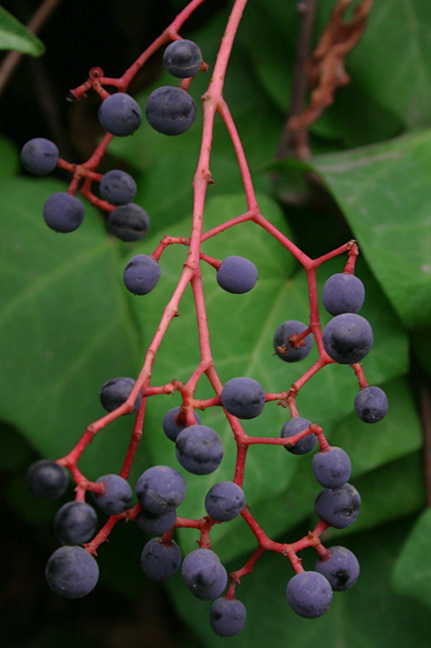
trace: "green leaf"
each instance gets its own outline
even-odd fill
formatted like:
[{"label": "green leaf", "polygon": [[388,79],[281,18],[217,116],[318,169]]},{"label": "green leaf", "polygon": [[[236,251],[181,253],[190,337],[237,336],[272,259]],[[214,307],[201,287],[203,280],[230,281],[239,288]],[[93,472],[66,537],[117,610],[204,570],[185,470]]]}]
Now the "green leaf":
[{"label": "green leaf", "polygon": [[45,51],[45,47],[42,42],[4,8],[0,6],[0,50],[14,50],[34,56],[39,56]]},{"label": "green leaf", "polygon": [[16,174],[19,168],[19,157],[17,149],[14,143],[5,137],[0,135],[0,178]]},{"label": "green leaf", "polygon": [[393,568],[392,581],[397,593],[407,596],[422,605],[431,606],[431,591],[430,587],[431,575],[431,564],[429,558],[431,550],[431,509],[427,508],[418,518],[415,523],[411,532],[405,542]]},{"label": "green leaf", "polygon": [[312,162],[341,208],[353,231],[362,252],[381,286],[406,326],[411,329],[429,324],[431,320],[431,230],[429,226],[429,215],[431,208],[431,185],[429,181],[429,170],[431,162],[431,131],[423,131],[390,142],[342,153],[316,157]]},{"label": "green leaf", "polygon": [[[259,560],[251,574],[242,579],[236,594],[247,608],[247,619],[244,629],[234,637],[224,640],[234,648],[247,648],[251,646],[270,646],[274,648],[316,648],[332,648],[336,647],[361,648],[368,646],[375,648],[412,648],[427,648],[431,631],[431,617],[427,609],[419,602],[412,602],[390,589],[391,570],[399,550],[409,530],[410,522],[400,522],[373,531],[350,536],[335,543],[347,547],[358,557],[362,573],[353,589],[343,592],[335,592],[331,609],[319,619],[304,619],[296,615],[290,608],[286,598],[286,586],[293,573],[289,561],[280,555],[266,554]],[[186,624],[198,634],[206,648],[219,648],[222,640],[211,631],[208,618],[211,603],[198,600],[185,587],[180,576],[176,575],[167,585],[177,610]],[[315,554],[311,549],[303,552],[305,569],[314,569]],[[247,556],[226,566],[229,570],[238,569],[246,560]],[[296,537],[307,534],[308,527],[296,529]]]},{"label": "green leaf", "polygon": [[[19,430],[42,455],[55,459],[71,450],[84,432],[86,425],[104,415],[97,393],[106,380],[121,375],[136,375],[138,351],[137,336],[131,321],[124,293],[119,286],[115,270],[117,261],[116,244],[105,232],[98,212],[87,204],[84,224],[75,232],[63,235],[50,230],[44,223],[42,213],[44,201],[54,191],[65,190],[64,185],[52,180],[8,179],[0,183],[4,215],[0,227],[2,274],[0,317],[0,354],[2,370],[0,380],[0,417]],[[125,417],[107,430],[102,431],[85,453],[80,465],[89,478],[96,478],[101,474],[120,469],[133,425],[133,417]]]}]

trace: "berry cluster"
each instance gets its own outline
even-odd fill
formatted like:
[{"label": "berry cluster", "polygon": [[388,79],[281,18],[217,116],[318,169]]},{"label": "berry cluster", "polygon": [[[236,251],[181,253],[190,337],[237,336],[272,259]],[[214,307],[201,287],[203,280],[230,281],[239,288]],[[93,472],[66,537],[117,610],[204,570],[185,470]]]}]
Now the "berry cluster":
[{"label": "berry cluster", "polygon": [[[135,296],[144,296],[154,289],[161,278],[160,257],[168,245],[176,244],[188,247],[188,256],[175,291],[162,316],[137,380],[125,376],[108,380],[99,391],[100,401],[107,414],[88,426],[80,441],[66,456],[53,462],[43,458],[28,468],[27,485],[32,495],[44,499],[59,499],[67,490],[70,472],[76,486],[76,499],[63,505],[55,516],[54,531],[62,546],[51,555],[46,566],[46,580],[53,591],[67,598],[79,598],[91,592],[98,580],[97,550],[120,520],[135,521],[140,530],[152,536],[143,548],[139,564],[148,578],[162,582],[179,573],[192,595],[204,601],[212,601],[208,620],[215,633],[226,638],[239,632],[246,622],[246,607],[236,597],[236,588],[265,551],[273,551],[288,558],[296,574],[287,583],[286,598],[295,614],[308,618],[320,617],[329,610],[334,592],[350,589],[359,577],[359,564],[352,552],[341,546],[325,548],[320,537],[329,526],[341,530],[356,522],[362,501],[355,487],[349,483],[351,468],[349,456],[342,448],[330,446],[319,423],[300,417],[296,401],[298,393],[319,371],[334,363],[352,366],[360,387],[353,406],[364,423],[375,423],[387,415],[388,401],[382,389],[367,384],[361,363],[373,346],[373,331],[367,320],[359,314],[365,295],[364,286],[354,273],[358,249],[354,240],[313,261],[267,221],[259,210],[241,144],[221,93],[232,38],[238,26],[245,0],[236,0],[215,68],[204,110],[204,136],[194,186],[195,205],[190,239],[165,236],[152,255],[136,254],[126,265],[123,276],[125,288]],[[250,260],[236,255],[217,260],[200,251],[203,241],[247,220],[276,238],[303,266],[309,282],[310,321],[305,323],[292,318],[281,323],[268,341],[268,351],[287,364],[304,361],[316,345],[319,359],[285,391],[270,394],[254,377],[236,376],[222,384],[218,376],[210,347],[200,264],[207,263],[216,271],[215,283],[222,289],[237,296],[252,291],[258,279],[258,270]],[[78,168],[59,159],[56,145],[40,138],[27,142],[21,153],[24,167],[41,176],[59,166],[73,171],[74,178],[68,192],[50,195],[43,210],[47,225],[57,232],[71,232],[83,222],[84,206],[75,195],[79,178],[84,178],[83,194],[108,214],[108,230],[128,243],[144,237],[150,221],[143,209],[133,202],[137,188],[130,175],[115,169],[101,176],[95,170],[112,136],[128,137],[140,126],[142,117],[137,102],[125,92],[128,82],[154,50],[151,46],[121,80],[105,79],[100,68],[93,68],[88,81],[71,93],[78,98],[91,87],[103,97],[98,117],[107,134],[90,161]],[[303,455],[319,447],[312,460],[312,472],[321,489],[315,498],[316,527],[305,537],[290,544],[271,540],[253,517],[243,487],[248,447],[261,444],[282,446],[292,455]],[[248,212],[203,234],[202,211],[206,188],[210,182],[209,163],[212,126],[216,110],[224,120],[236,149],[246,192]],[[163,86],[149,95],[145,110],[146,120],[155,130],[166,135],[179,135],[192,126],[197,108],[187,89],[192,77],[205,66],[197,44],[177,37],[166,47],[163,59],[167,72],[183,80],[179,87]],[[185,384],[173,379],[163,385],[150,385],[155,355],[188,284],[194,293],[199,330],[201,362]],[[133,486],[129,485],[129,471],[142,435],[147,399],[176,392],[181,395],[181,405],[167,411],[159,428],[173,444],[177,466],[155,465],[144,471]],[[202,497],[206,515],[198,521],[181,517],[179,510],[187,494],[186,474],[203,475],[215,473],[223,461],[224,447],[218,431],[204,424],[197,411],[220,407],[231,427],[237,447],[235,471],[231,481],[217,481]],[[78,460],[96,433],[121,416],[136,413],[131,442],[120,474],[106,474],[91,482],[78,470]],[[256,537],[257,549],[243,567],[228,575],[209,539],[214,525],[227,523],[241,516]],[[264,409],[280,403],[291,414],[276,437],[255,437],[246,433],[243,422],[260,416]],[[330,276],[323,289],[322,304],[333,319],[321,330],[316,285],[316,269],[329,259],[347,252],[348,258],[343,272]],[[173,536],[177,528],[189,528],[199,531],[198,548],[184,556]],[[155,48],[169,41],[200,2],[193,0],[156,42]],[[297,554],[310,546],[317,553],[314,571],[305,571]],[[205,400],[195,398],[196,385],[204,374],[215,392]],[[92,181],[100,182],[100,200],[91,191]],[[98,531],[98,509],[109,518]],[[120,91],[109,95],[102,85],[115,85]],[[88,491],[94,506],[85,501]]]}]

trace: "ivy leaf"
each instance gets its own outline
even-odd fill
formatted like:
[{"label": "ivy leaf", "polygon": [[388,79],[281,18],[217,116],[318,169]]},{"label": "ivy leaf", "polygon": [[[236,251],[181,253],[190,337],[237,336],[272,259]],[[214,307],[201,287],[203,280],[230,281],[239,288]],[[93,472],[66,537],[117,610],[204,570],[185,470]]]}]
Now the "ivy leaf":
[{"label": "ivy leaf", "polygon": [[429,586],[431,577],[431,566],[429,558],[431,550],[431,509],[427,508],[417,519],[397,559],[393,569],[392,582],[397,592],[404,595],[417,602],[421,605],[425,605],[431,608],[431,591]]},{"label": "ivy leaf", "polygon": [[354,233],[360,248],[378,281],[407,328],[411,329],[431,324],[431,230],[429,226],[429,216],[431,208],[431,185],[429,181],[429,170],[431,163],[431,130],[426,130],[384,143],[341,153],[319,156],[313,159],[313,166],[320,175],[342,210]]},{"label": "ivy leaf", "polygon": [[0,6],[0,50],[14,50],[34,56],[40,56],[45,50],[44,44],[12,15],[4,8]]},{"label": "ivy leaf", "polygon": [[[0,304],[0,360],[2,368],[0,383],[0,418],[17,428],[41,454],[53,459],[59,458],[71,450],[84,432],[87,425],[105,414],[98,397],[99,388],[112,377],[136,374],[138,353],[137,336],[128,310],[124,292],[120,291],[115,270],[117,261],[116,244],[107,234],[97,211],[87,204],[84,224],[75,232],[63,235],[50,230],[44,222],[42,214],[44,201],[52,192],[65,190],[64,184],[48,179],[7,178],[0,183],[4,216],[0,224],[1,255],[3,276]],[[90,479],[121,468],[120,462],[125,455],[132,425],[132,419],[125,417],[99,435],[86,451],[80,465]]]}]

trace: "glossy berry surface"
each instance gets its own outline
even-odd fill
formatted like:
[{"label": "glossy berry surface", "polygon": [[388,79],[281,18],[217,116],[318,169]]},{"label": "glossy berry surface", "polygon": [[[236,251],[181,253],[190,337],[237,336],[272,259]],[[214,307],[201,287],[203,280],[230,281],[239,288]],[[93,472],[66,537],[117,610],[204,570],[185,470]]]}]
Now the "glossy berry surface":
[{"label": "glossy berry surface", "polygon": [[348,483],[336,489],[323,488],[320,492],[315,501],[315,511],[317,515],[331,526],[337,529],[346,528],[353,524],[359,515],[361,504],[361,500],[358,492],[355,487]]},{"label": "glossy berry surface", "polygon": [[142,114],[139,106],[135,100],[129,95],[121,92],[117,92],[104,99],[99,108],[98,115],[100,123],[107,132],[113,135],[122,137],[132,135],[139,127],[142,121]]},{"label": "glossy berry surface", "polygon": [[225,637],[235,636],[244,626],[246,621],[246,609],[243,603],[236,599],[219,598],[215,600],[211,606],[209,615],[211,628],[218,636]]},{"label": "glossy berry surface", "polygon": [[28,468],[26,476],[26,482],[27,488],[32,495],[40,499],[49,500],[54,500],[60,498],[67,490],[69,483],[68,474],[64,467],[55,462],[46,459],[42,459],[35,462]]},{"label": "glossy berry surface", "polygon": [[[121,377],[107,381],[102,387],[99,393],[100,401],[103,407],[109,412],[113,411],[123,404],[127,399],[131,392],[135,384],[135,380],[127,377]],[[140,395],[139,395],[135,402],[134,411],[138,411],[142,399]]]},{"label": "glossy berry surface", "polygon": [[238,377],[228,380],[223,387],[221,394],[221,399],[223,407],[231,414],[241,419],[251,419],[260,415],[263,410],[265,403],[265,393],[262,387],[256,380],[246,377]]},{"label": "glossy berry surface", "polygon": [[296,574],[289,582],[287,588],[287,599],[294,612],[300,616],[306,618],[316,618],[321,616],[327,612],[331,606],[333,595],[331,586],[327,579],[321,574],[315,571],[306,571]]},{"label": "glossy berry surface", "polygon": [[337,315],[343,313],[358,313],[364,303],[365,295],[365,289],[361,280],[354,275],[347,273],[337,273],[328,278],[324,285],[322,292],[322,302],[326,310],[332,315]]},{"label": "glossy berry surface", "polygon": [[135,181],[129,174],[121,170],[113,169],[104,174],[99,187],[101,197],[112,205],[123,205],[132,202],[136,194],[137,188]]},{"label": "glossy berry surface", "polygon": [[[284,424],[281,430],[280,438],[289,438],[303,431],[311,425],[311,421],[307,419],[299,417],[294,417]],[[295,455],[301,455],[310,452],[315,446],[317,439],[315,433],[310,433],[297,441],[291,448],[286,446],[286,450]]]},{"label": "glossy berry surface", "polygon": [[[171,441],[175,441],[179,433],[188,426],[179,425],[176,418],[180,410],[179,406],[168,411],[165,415],[162,422],[162,426],[165,434]],[[196,424],[198,425],[202,422],[199,416],[195,411],[194,416],[196,420]]]},{"label": "glossy berry surface", "polygon": [[139,254],[132,258],[127,264],[123,274],[124,283],[127,289],[134,294],[139,295],[147,294],[152,291],[160,279],[161,271],[159,264],[151,257],[143,254]]},{"label": "glossy berry surface", "polygon": [[227,573],[216,554],[212,550],[206,549],[197,549],[188,554],[184,559],[181,568],[181,574],[186,585],[194,596],[202,600],[210,600],[215,599],[221,595],[227,584]]},{"label": "glossy berry surface", "polygon": [[312,469],[315,477],[319,484],[327,488],[337,488],[347,483],[351,475],[351,463],[348,454],[341,448],[333,446],[328,451],[316,453],[313,457],[312,464]]},{"label": "glossy berry surface", "polygon": [[120,476],[115,474],[109,474],[99,477],[97,480],[98,483],[103,483],[106,487],[106,491],[100,495],[93,492],[93,498],[98,507],[107,515],[117,515],[124,512],[131,506],[132,498],[132,491],[128,482]]},{"label": "glossy berry surface", "polygon": [[51,589],[58,595],[71,599],[80,598],[87,595],[93,590],[97,583],[99,575],[99,570],[96,560],[84,548],[77,546],[63,546],[56,550],[50,557],[47,563],[45,574],[47,582]]},{"label": "glossy berry surface", "polygon": [[188,78],[193,76],[200,70],[202,63],[202,56],[201,51],[197,44],[190,40],[184,39],[171,42],[164,51],[163,59],[163,63],[166,70],[173,76],[179,78]]},{"label": "glossy berry surface", "polygon": [[97,513],[88,503],[75,501],[67,503],[60,508],[57,513],[54,520],[54,531],[56,536],[61,543],[65,545],[78,545],[88,541],[92,538],[95,532],[97,523]]},{"label": "glossy berry surface", "polygon": [[69,233],[77,229],[83,222],[85,211],[83,203],[76,197],[65,192],[57,192],[48,197],[44,205],[43,214],[46,224],[55,231],[61,233]]},{"label": "glossy berry surface", "polygon": [[349,589],[355,585],[360,573],[360,565],[355,555],[349,550],[340,546],[329,547],[331,555],[329,559],[325,560],[318,559],[315,564],[315,569],[325,577],[329,582],[333,591],[341,591]]},{"label": "glossy berry surface", "polygon": [[59,153],[57,146],[51,141],[44,138],[34,138],[25,143],[21,150],[21,162],[26,170],[35,175],[46,175],[53,171],[57,164]]},{"label": "glossy berry surface", "polygon": [[221,288],[233,294],[241,294],[250,291],[256,284],[258,277],[256,266],[252,262],[245,258],[237,256],[229,256],[223,260],[217,272],[217,281]]},{"label": "glossy berry surface", "polygon": [[219,466],[223,457],[223,444],[221,439],[217,432],[211,428],[203,425],[195,425],[184,428],[184,430],[178,434],[176,441],[176,457],[180,464],[189,472],[200,475],[209,474],[215,471]]},{"label": "glossy berry surface", "polygon": [[137,525],[141,531],[147,534],[159,536],[170,530],[174,526],[177,516],[175,509],[173,510],[161,515],[157,515],[144,510],[139,513],[136,519]]},{"label": "glossy berry surface", "polygon": [[140,476],[136,485],[136,494],[144,509],[156,515],[162,515],[174,510],[181,504],[185,496],[186,490],[186,484],[184,479],[180,473],[171,467],[162,465],[158,465],[148,469]]},{"label": "glossy berry surface", "polygon": [[355,398],[354,405],[355,411],[358,417],[366,423],[376,423],[383,419],[387,414],[389,407],[388,399],[384,391],[380,388],[376,386],[371,386],[363,389],[359,392]]},{"label": "glossy berry surface", "polygon": [[150,226],[150,220],[145,210],[135,203],[130,203],[116,207],[109,215],[107,223],[109,232],[124,241],[129,242],[140,240],[146,235]]},{"label": "glossy berry surface", "polygon": [[302,339],[299,346],[296,349],[292,336],[300,334],[308,328],[305,324],[297,320],[289,320],[282,323],[277,329],[274,335],[273,342],[274,350],[279,358],[287,362],[297,362],[308,356],[312,348],[313,340],[312,334],[309,334]]},{"label": "glossy berry surface", "polygon": [[181,134],[185,132],[193,125],[196,115],[196,105],[192,97],[182,88],[169,86],[162,86],[153,91],[148,98],[145,109],[146,118],[151,127],[163,134],[173,136]]},{"label": "glossy berry surface", "polygon": [[330,320],[324,329],[322,335],[324,348],[327,353],[332,359],[341,364],[353,364],[359,362],[364,359],[371,349],[373,344],[373,334],[372,329],[368,321],[363,317],[357,314],[351,313],[345,313],[336,316]]},{"label": "glossy berry surface", "polygon": [[176,573],[180,566],[181,562],[181,552],[179,547],[173,540],[168,543],[163,543],[161,538],[152,538],[145,546],[142,552],[140,561],[142,570],[151,580],[161,582],[168,580]]},{"label": "glossy berry surface", "polygon": [[221,522],[230,521],[239,515],[243,509],[245,504],[245,496],[242,488],[233,482],[227,481],[216,483],[209,491],[205,498],[205,508],[208,514],[215,520]]}]

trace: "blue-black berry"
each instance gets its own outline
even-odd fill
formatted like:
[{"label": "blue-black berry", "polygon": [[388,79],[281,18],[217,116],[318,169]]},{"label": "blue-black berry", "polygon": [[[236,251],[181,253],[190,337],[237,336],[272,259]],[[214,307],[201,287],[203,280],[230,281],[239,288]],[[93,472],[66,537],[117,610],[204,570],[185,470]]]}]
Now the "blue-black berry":
[{"label": "blue-black berry", "polygon": [[48,584],[55,593],[66,598],[74,599],[83,597],[91,592],[97,584],[99,573],[98,565],[94,557],[81,547],[77,546],[68,546],[66,545],[58,549],[52,554],[47,563],[45,574]]},{"label": "blue-black berry", "polygon": [[265,393],[263,388],[256,380],[246,377],[238,377],[228,380],[223,387],[221,394],[221,399],[223,407],[231,414],[241,419],[251,419],[260,415],[263,410],[265,403]]},{"label": "blue-black berry", "polygon": [[172,75],[178,78],[188,78],[193,76],[200,70],[202,63],[202,55],[200,49],[197,44],[190,40],[184,39],[171,42],[164,51],[163,59],[163,63],[166,70]]},{"label": "blue-black berry", "polygon": [[44,138],[34,138],[25,143],[21,151],[21,161],[26,170],[35,175],[47,175],[56,167],[59,155],[58,147],[51,141]]},{"label": "blue-black berry", "polygon": [[135,203],[130,203],[116,207],[109,215],[107,223],[109,231],[118,238],[124,241],[129,242],[136,241],[143,238],[147,233],[150,226],[150,220],[145,210]]},{"label": "blue-black berry", "polygon": [[64,467],[53,461],[46,459],[41,459],[32,464],[27,470],[26,479],[27,487],[31,494],[38,498],[46,500],[54,500],[59,498],[66,492],[69,483],[68,474]]},{"label": "blue-black berry", "polygon": [[113,135],[124,137],[133,134],[140,126],[142,119],[142,114],[138,104],[130,95],[121,92],[117,92],[104,99],[99,108],[98,115],[100,123],[107,132]]},{"label": "blue-black berry", "polygon": [[383,419],[387,414],[389,407],[388,399],[384,391],[380,388],[376,386],[371,386],[363,389],[359,392],[355,398],[354,405],[356,414],[361,420],[367,423],[376,423]]},{"label": "blue-black berry", "polygon": [[223,260],[217,272],[217,282],[225,291],[235,294],[242,294],[251,290],[256,284],[258,277],[257,270],[255,266],[252,262],[245,258],[237,256],[229,256]]},{"label": "blue-black berry", "polygon": [[295,320],[288,320],[281,324],[277,329],[274,335],[273,342],[274,350],[279,358],[287,362],[296,362],[301,360],[308,356],[312,348],[313,339],[311,334],[306,335],[299,343],[297,347],[295,344],[295,337],[305,331],[308,327],[302,322]]},{"label": "blue-black berry", "polygon": [[192,126],[196,116],[196,105],[192,97],[183,88],[168,86],[162,86],[153,91],[148,98],[145,110],[146,118],[149,124],[157,131],[163,134],[172,136],[181,134],[185,132]]},{"label": "blue-black berry", "polygon": [[46,224],[52,229],[57,232],[64,233],[68,233],[77,229],[83,222],[85,211],[83,203],[79,199],[72,195],[65,192],[57,192],[48,197],[43,208],[43,214]]},{"label": "blue-black berry", "polygon": [[332,359],[341,364],[353,364],[359,362],[364,359],[371,349],[373,344],[373,334],[372,329],[368,321],[363,317],[354,313],[343,313],[332,318],[324,329],[322,334],[323,344],[326,352]]},{"label": "blue-black berry", "polygon": [[148,294],[156,285],[160,279],[161,271],[159,264],[151,256],[140,254],[133,257],[127,264],[123,274],[124,284],[129,291],[136,295],[141,295]]}]

